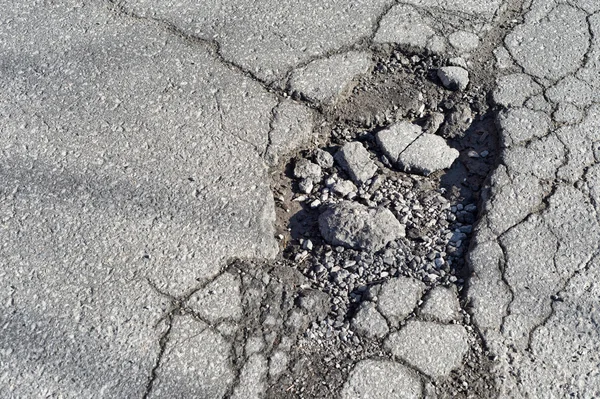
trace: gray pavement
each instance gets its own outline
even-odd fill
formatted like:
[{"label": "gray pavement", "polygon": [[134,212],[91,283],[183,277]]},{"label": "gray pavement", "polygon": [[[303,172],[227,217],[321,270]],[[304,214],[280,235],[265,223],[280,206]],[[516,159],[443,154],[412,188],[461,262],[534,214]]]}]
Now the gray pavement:
[{"label": "gray pavement", "polygon": [[[273,1],[71,1],[30,3],[0,1],[0,243],[0,398],[154,398],[411,397],[591,398],[600,396],[600,285],[600,110],[597,93],[600,86],[600,4],[593,0],[547,1],[414,0],[277,2]],[[317,217],[341,203],[360,210],[318,229]],[[410,141],[398,144],[392,130],[412,125]]]}]

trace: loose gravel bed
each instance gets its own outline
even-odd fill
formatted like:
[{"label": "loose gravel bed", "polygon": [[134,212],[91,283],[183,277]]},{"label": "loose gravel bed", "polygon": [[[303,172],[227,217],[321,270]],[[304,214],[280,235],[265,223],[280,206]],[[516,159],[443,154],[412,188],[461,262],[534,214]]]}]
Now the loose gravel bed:
[{"label": "loose gravel bed", "polygon": [[[319,147],[301,151],[293,155],[274,181],[279,221],[278,231],[285,261],[303,274],[312,287],[329,295],[331,307],[326,318],[314,322],[297,343],[296,368],[269,392],[274,397],[304,397],[327,396],[340,387],[356,362],[368,358],[392,358],[383,348],[383,341],[358,332],[353,322],[360,307],[377,301],[377,293],[383,283],[408,276],[424,285],[423,299],[435,287],[451,287],[461,300],[460,319],[451,322],[465,327],[472,350],[467,357],[473,371],[470,378],[477,382],[484,373],[485,355],[476,332],[471,325],[461,294],[469,275],[465,262],[465,256],[477,217],[481,193],[485,193],[485,178],[495,165],[496,133],[483,88],[473,81],[466,91],[446,90],[436,73],[437,68],[452,64],[433,55],[414,54],[398,49],[384,49],[377,55],[376,66],[371,75],[361,78],[349,98],[322,110],[323,120],[319,128]],[[377,134],[398,123],[410,123],[423,134],[436,135],[456,151],[457,159],[448,170],[409,173],[386,155]],[[354,204],[348,221],[343,221],[340,229],[347,229],[358,241],[347,242],[329,237],[322,219],[325,211]],[[402,235],[384,226],[380,228],[381,218],[370,216],[375,222],[362,215],[363,209],[373,215],[381,210],[388,212],[402,225]],[[449,392],[459,393],[467,390],[469,383],[455,375],[448,379]],[[400,322],[399,329],[411,320],[426,317],[420,313],[423,301],[419,300],[411,313]],[[361,238],[361,234],[380,235],[370,240]],[[377,108],[368,108],[377,97]],[[430,156],[437,156],[433,148]]]}]

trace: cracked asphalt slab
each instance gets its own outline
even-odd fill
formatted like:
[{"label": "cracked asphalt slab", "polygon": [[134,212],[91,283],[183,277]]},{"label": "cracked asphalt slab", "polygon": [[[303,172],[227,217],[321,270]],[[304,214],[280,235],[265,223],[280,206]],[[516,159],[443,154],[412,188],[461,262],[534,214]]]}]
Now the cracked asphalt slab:
[{"label": "cracked asphalt slab", "polygon": [[[200,6],[191,2],[123,1],[79,1],[23,3],[4,2],[0,19],[0,199],[0,301],[0,396],[8,398],[66,397],[135,398],[428,397],[600,397],[599,261],[600,231],[600,109],[596,92],[600,86],[600,5],[590,0],[517,1],[437,0],[290,3],[214,1]],[[344,233],[342,225],[321,233],[309,216],[303,222],[309,227],[298,236],[294,212],[323,213],[326,207],[342,203],[362,210],[351,223],[370,225],[357,236],[362,240],[380,239],[377,249],[349,248],[328,242],[328,233]],[[419,146],[405,171],[385,155],[396,142],[377,142],[376,135],[409,122],[418,134],[401,148],[433,135],[435,144]],[[368,212],[396,219],[405,234],[372,238],[382,228]],[[436,74],[444,66],[460,72],[462,82],[445,89]],[[310,163],[306,175],[277,178],[301,159]],[[414,174],[424,160],[436,166],[429,177]],[[350,163],[335,155],[342,146],[354,149]],[[416,193],[429,199],[417,203],[411,197]],[[444,150],[453,157],[440,163]]]}]

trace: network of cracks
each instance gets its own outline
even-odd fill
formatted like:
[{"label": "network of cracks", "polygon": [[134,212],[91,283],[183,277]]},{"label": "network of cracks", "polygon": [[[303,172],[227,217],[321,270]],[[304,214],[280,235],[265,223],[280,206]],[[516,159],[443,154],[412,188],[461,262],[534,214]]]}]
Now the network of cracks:
[{"label": "network of cracks", "polygon": [[[270,314],[275,306],[283,314],[278,333],[272,334],[271,350],[284,357],[285,370],[269,380],[268,397],[331,397],[339,394],[358,363],[372,359],[397,362],[419,374],[425,391],[433,388],[438,396],[458,397],[476,392],[487,398],[496,390],[490,373],[491,361],[477,330],[471,322],[465,293],[470,273],[467,257],[470,239],[477,222],[479,204],[485,200],[487,177],[496,165],[498,146],[493,107],[488,100],[489,83],[484,79],[472,81],[468,90],[452,90],[444,87],[436,72],[441,67],[455,64],[436,55],[396,48],[381,48],[375,54],[375,66],[371,74],[357,78],[351,91],[333,105],[319,107],[318,144],[298,151],[280,163],[273,185],[278,217],[277,232],[282,251],[280,258],[269,266],[295,276],[293,285],[279,285],[276,304],[261,305],[255,329],[269,330]],[[455,154],[447,167],[433,159],[433,165],[415,165],[394,156],[386,145],[385,136],[408,127],[417,137],[434,136],[440,138],[444,148],[426,148],[428,158],[447,157],[448,152]],[[325,221],[327,213],[343,218],[346,211],[360,226],[359,239],[346,241],[334,229],[348,230],[347,220],[337,225]],[[432,355],[431,365],[419,360],[419,350],[404,354],[411,337],[420,340],[424,331],[436,337],[423,344]],[[236,262],[236,270],[265,267],[247,262]],[[377,215],[384,213],[396,220],[391,228]],[[437,365],[436,354],[446,359]]]}]

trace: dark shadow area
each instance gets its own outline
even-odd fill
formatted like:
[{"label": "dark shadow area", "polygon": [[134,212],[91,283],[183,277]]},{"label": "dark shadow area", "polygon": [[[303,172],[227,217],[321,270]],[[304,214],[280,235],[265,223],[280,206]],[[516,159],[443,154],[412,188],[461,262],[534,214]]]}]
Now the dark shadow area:
[{"label": "dark shadow area", "polygon": [[449,195],[449,199],[455,202],[473,203],[478,204],[480,197],[480,191],[488,175],[496,168],[498,152],[497,129],[495,125],[495,115],[494,111],[489,111],[475,120],[461,135],[449,140],[449,145],[460,152],[460,156],[446,173],[441,176],[440,183]]}]

